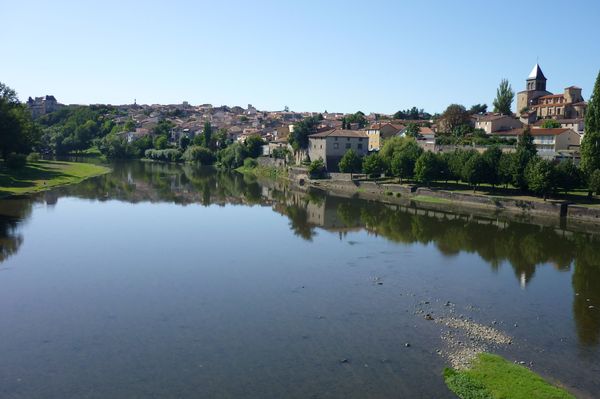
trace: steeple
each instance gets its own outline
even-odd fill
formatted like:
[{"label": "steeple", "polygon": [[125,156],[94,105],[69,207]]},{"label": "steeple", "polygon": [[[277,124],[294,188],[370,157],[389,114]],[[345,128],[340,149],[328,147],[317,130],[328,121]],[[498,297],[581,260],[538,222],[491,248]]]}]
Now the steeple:
[{"label": "steeple", "polygon": [[531,91],[546,91],[546,82],[547,80],[542,71],[538,63],[536,63],[533,68],[526,81],[527,85],[526,90]]}]

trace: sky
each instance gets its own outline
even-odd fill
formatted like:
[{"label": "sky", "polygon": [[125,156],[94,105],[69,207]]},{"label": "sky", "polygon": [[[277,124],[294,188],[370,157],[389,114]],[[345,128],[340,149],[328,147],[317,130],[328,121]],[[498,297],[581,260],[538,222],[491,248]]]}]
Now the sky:
[{"label": "sky", "polygon": [[381,1],[293,0],[215,1],[128,1],[0,0],[3,34],[0,43],[0,81],[17,90],[20,99],[51,94],[64,104],[132,104],[179,103],[247,106],[251,104],[261,110],[281,110],[286,106],[295,111],[389,113],[415,106],[432,113],[441,112],[451,103],[465,104],[492,103],[500,79],[507,78],[516,92],[524,89],[526,77],[537,60],[548,80],[548,90],[556,93],[571,85],[581,86],[587,100],[600,69],[600,0],[563,1],[465,1],[457,0]]}]

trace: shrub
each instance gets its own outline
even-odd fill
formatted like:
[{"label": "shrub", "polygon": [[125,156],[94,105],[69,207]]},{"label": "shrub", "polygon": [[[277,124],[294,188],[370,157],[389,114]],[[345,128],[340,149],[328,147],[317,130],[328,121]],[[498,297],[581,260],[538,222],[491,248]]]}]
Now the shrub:
[{"label": "shrub", "polygon": [[19,169],[24,167],[26,163],[26,156],[23,154],[22,154],[13,153],[9,154],[6,160],[6,166],[12,169]]},{"label": "shrub", "polygon": [[365,157],[363,160],[363,172],[368,175],[372,177],[380,176],[386,169],[386,165],[382,157],[379,154],[375,153]]},{"label": "shrub", "polygon": [[252,158],[246,158],[243,163],[243,166],[246,168],[250,168],[248,169],[254,168],[258,166],[258,163],[256,159]]},{"label": "shrub", "polygon": [[33,152],[29,154],[26,159],[28,163],[29,162],[38,162],[40,159],[40,154],[36,152]]},{"label": "shrub", "polygon": [[181,151],[177,149],[167,149],[159,150],[149,149],[145,151],[145,157],[149,159],[160,161],[171,162],[177,162],[181,160]]},{"label": "shrub", "polygon": [[194,145],[188,147],[185,151],[182,156],[182,160],[186,162],[198,163],[202,165],[212,165],[215,161],[215,157],[213,153],[208,149],[204,147]]},{"label": "shrub", "polygon": [[310,175],[311,178],[317,179],[322,178],[325,176],[326,170],[324,162],[321,158],[310,163],[308,167],[308,171]]}]

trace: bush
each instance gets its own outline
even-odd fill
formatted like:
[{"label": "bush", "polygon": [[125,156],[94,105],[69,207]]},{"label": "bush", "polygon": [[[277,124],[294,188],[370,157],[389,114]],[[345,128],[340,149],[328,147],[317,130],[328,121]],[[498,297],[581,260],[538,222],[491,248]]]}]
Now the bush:
[{"label": "bush", "polygon": [[245,146],[238,142],[236,142],[225,148],[221,150],[217,153],[217,157],[221,166],[227,169],[234,169],[242,165],[244,160],[248,155]]},{"label": "bush", "polygon": [[149,159],[160,161],[171,162],[177,162],[181,160],[182,155],[180,150],[176,149],[167,149],[159,150],[149,149],[145,151],[145,157]]},{"label": "bush", "polygon": [[246,158],[243,163],[243,167],[251,169],[254,168],[258,166],[258,163],[256,159],[252,158]]},{"label": "bush", "polygon": [[379,154],[375,153],[365,157],[363,160],[363,172],[368,175],[372,177],[378,177],[386,170],[386,165],[382,157]]},{"label": "bush", "polygon": [[26,159],[28,163],[29,162],[38,162],[40,159],[40,154],[36,152],[33,152],[29,154]]},{"label": "bush", "polygon": [[213,153],[208,149],[204,147],[194,145],[188,147],[185,151],[182,156],[182,160],[186,162],[198,163],[202,165],[212,165],[215,161],[215,157]]},{"label": "bush", "polygon": [[308,171],[309,173],[311,178],[315,179],[319,179],[325,177],[326,171],[325,165],[323,160],[321,158],[310,163],[308,167]]},{"label": "bush", "polygon": [[593,193],[598,194],[600,193],[600,170],[598,169],[597,169],[590,175],[588,183],[588,188],[589,192]]},{"label": "bush", "polygon": [[7,157],[6,161],[6,165],[8,168],[15,169],[19,169],[24,167],[26,163],[26,156],[23,154],[12,153]]}]

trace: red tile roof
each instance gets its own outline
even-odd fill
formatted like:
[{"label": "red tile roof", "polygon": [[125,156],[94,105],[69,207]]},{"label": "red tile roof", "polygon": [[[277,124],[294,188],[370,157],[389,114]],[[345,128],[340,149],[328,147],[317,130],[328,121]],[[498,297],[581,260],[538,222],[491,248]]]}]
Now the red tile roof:
[{"label": "red tile roof", "polygon": [[333,129],[329,130],[310,135],[309,134],[309,138],[316,138],[337,137],[351,137],[368,138],[367,132],[359,130],[351,130]]}]

